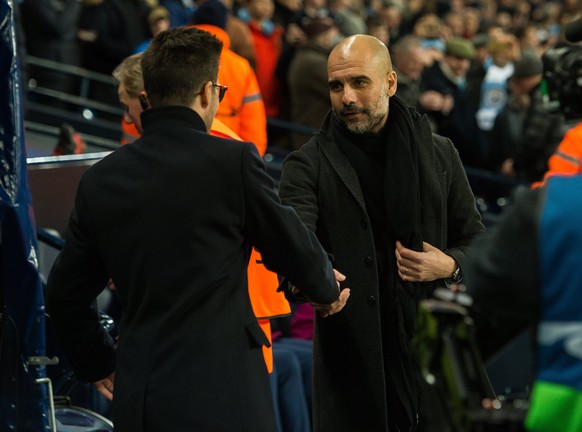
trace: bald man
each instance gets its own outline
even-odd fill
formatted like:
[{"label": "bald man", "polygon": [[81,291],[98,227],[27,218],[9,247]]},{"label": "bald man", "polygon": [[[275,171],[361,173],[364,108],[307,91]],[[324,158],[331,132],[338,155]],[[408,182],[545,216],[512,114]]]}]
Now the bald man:
[{"label": "bald man", "polygon": [[416,301],[427,296],[437,287],[461,281],[463,263],[472,239],[484,229],[458,153],[449,139],[432,134],[427,118],[406,105],[395,95],[398,79],[385,44],[372,36],[356,35],[345,39],[334,48],[328,59],[328,82],[332,108],[324,120],[320,131],[285,160],[280,186],[280,195],[284,203],[294,207],[306,225],[315,232],[327,251],[334,256],[334,266],[346,275],[351,291],[350,302],[342,312],[326,320],[315,317],[313,410],[315,432],[387,431],[413,431],[423,424],[416,377],[420,375],[411,349],[416,317]]}]

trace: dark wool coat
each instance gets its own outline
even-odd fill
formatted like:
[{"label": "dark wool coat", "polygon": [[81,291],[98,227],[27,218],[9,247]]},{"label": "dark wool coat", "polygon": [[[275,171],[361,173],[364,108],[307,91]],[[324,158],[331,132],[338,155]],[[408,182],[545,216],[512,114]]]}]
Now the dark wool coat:
[{"label": "dark wool coat", "polygon": [[[266,267],[287,276],[321,303],[331,304],[339,295],[330,261],[312,232],[306,229],[292,209],[281,205],[253,144],[208,136],[202,118],[186,107],[164,107],[143,112],[144,135],[139,140],[116,151],[89,169],[81,180],[64,249],[55,264],[48,281],[48,307],[57,334],[80,380],[91,382],[101,379],[115,371],[114,420],[116,432],[170,432],[193,431],[272,432],[276,430],[269,380],[261,348],[269,342],[255,319],[248,294],[246,273],[251,245],[259,249]],[[99,324],[91,304],[111,276],[123,303],[118,349]]]},{"label": "dark wool coat", "polygon": [[[328,115],[320,131],[299,150],[290,154],[285,162],[280,183],[280,195],[284,203],[293,206],[310,229],[314,231],[328,252],[334,256],[334,267],[347,276],[344,286],[351,288],[351,295],[343,311],[324,320],[316,316],[314,342],[314,383],[313,396],[314,432],[388,431],[385,370],[385,362],[390,360],[391,353],[383,351],[380,319],[379,284],[373,236],[358,177],[350,162],[332,140],[330,115]],[[465,255],[473,237],[484,230],[460,159],[450,140],[432,134],[426,116],[411,116],[419,148],[419,159],[422,233],[425,241],[451,255],[462,267]],[[409,407],[416,403],[405,399],[402,403]],[[396,103],[397,99],[392,98],[390,104]]]}]

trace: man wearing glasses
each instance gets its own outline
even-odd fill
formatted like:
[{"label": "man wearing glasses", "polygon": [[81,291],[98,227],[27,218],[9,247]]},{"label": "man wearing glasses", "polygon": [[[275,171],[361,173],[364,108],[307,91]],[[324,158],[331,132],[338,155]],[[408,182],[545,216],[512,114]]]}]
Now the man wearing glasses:
[{"label": "man wearing glasses", "polygon": [[[319,313],[326,317],[342,310],[350,291],[339,292],[337,281],[345,278],[334,271],[324,250],[300,221],[294,211],[280,204],[253,144],[212,137],[207,133],[217,110],[221,88],[216,83],[221,43],[208,33],[192,28],[177,27],[157,35],[142,57],[143,82],[152,108],[141,114],[143,136],[130,145],[120,148],[87,171],[80,183],[64,249],[56,261],[48,280],[47,303],[57,334],[80,381],[99,382],[103,393],[113,398],[113,419],[117,431],[247,430],[270,432],[276,429],[268,379],[261,348],[268,343],[253,314],[246,287],[246,269],[252,245],[261,251],[266,266],[288,277],[312,300],[320,304]],[[122,305],[118,347],[99,325],[93,301],[110,278],[115,282]]]}]

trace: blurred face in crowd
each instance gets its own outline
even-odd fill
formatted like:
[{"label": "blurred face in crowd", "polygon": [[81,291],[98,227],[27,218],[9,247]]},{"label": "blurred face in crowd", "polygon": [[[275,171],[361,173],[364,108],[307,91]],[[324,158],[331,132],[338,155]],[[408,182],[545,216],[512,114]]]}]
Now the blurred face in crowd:
[{"label": "blurred face in crowd", "polygon": [[389,29],[396,28],[396,29],[400,27],[402,20],[402,14],[399,8],[395,6],[391,6],[383,9],[382,8],[381,15]]},{"label": "blurred face in crowd", "polygon": [[252,18],[257,21],[262,21],[271,19],[274,11],[274,5],[273,0],[249,0],[247,8]]},{"label": "blurred face in crowd", "polygon": [[542,74],[538,74],[529,77],[517,78],[511,78],[509,81],[509,86],[512,92],[518,95],[526,95],[530,93],[533,89],[539,85],[542,79]]},{"label": "blurred face in crowd", "polygon": [[128,125],[133,123],[140,134],[143,132],[140,115],[143,110],[138,97],[130,96],[128,93],[124,84],[120,82],[118,89],[118,97],[121,104],[124,108],[124,113],[123,118]]},{"label": "blurred face in crowd", "polygon": [[451,70],[456,77],[465,77],[469,69],[470,65],[470,60],[468,59],[452,55],[445,55],[444,60]]},{"label": "blurred face in crowd", "polygon": [[389,37],[390,37],[387,26],[386,27],[384,24],[380,25],[368,26],[368,34],[375,37],[385,44],[386,45],[390,44],[389,43]]},{"label": "blurred face in crowd", "polygon": [[425,61],[425,52],[423,48],[419,45],[411,48],[409,52],[403,54],[399,57],[397,65],[397,69],[402,73],[408,77],[413,80],[418,80],[423,72]]},{"label": "blurred face in crowd", "polygon": [[162,18],[157,20],[151,24],[149,28],[152,35],[154,37],[158,34],[169,29],[170,27],[170,20],[165,18]]},{"label": "blurred face in crowd", "polygon": [[470,8],[466,8],[463,12],[464,27],[466,35],[471,37],[478,33],[480,26],[480,17],[479,13],[476,9]]},{"label": "blurred face in crowd", "polygon": [[396,75],[393,70],[387,48],[377,39],[367,35],[356,35],[343,40],[333,50],[328,59],[328,82],[332,107],[337,116],[347,129],[356,134],[379,133],[387,122],[389,107],[389,99],[396,92]]}]

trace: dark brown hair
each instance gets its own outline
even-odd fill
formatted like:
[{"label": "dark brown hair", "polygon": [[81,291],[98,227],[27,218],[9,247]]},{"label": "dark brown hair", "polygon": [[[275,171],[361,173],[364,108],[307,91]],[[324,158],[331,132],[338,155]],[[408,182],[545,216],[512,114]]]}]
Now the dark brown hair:
[{"label": "dark brown hair", "polygon": [[145,89],[153,107],[168,105],[180,105],[189,106],[200,92],[207,81],[217,81],[220,54],[222,49],[222,42],[209,33],[192,27],[175,27],[161,33],[156,36],[143,54],[141,63]]}]

